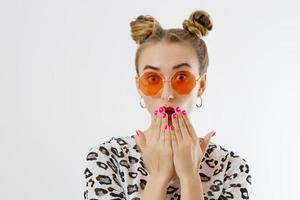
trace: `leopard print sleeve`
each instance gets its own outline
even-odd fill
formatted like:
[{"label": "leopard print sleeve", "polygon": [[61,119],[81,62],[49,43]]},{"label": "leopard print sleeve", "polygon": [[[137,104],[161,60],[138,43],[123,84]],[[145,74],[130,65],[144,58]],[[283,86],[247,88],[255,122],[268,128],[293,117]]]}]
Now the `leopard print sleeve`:
[{"label": "leopard print sleeve", "polygon": [[243,158],[239,156],[234,154],[231,150],[230,154],[230,158],[228,163],[227,166],[224,178],[224,185],[222,193],[218,199],[221,200],[225,200],[232,199],[237,200],[252,199],[252,187],[250,169],[247,161]]},{"label": "leopard print sleeve", "polygon": [[126,199],[125,196],[124,190],[120,182],[119,175],[118,176],[119,168],[118,163],[115,158],[111,153],[111,149],[112,147],[110,142],[105,142],[97,146],[92,147],[88,152],[86,158],[84,174],[85,185],[84,194],[84,200],[119,200]]}]

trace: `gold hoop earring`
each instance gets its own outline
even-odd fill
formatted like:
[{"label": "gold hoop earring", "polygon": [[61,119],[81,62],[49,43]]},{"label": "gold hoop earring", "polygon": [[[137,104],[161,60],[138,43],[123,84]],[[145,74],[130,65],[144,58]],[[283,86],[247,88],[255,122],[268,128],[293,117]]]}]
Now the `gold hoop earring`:
[{"label": "gold hoop earring", "polygon": [[142,95],[140,98],[140,102],[139,102],[141,107],[144,108],[146,108],[146,106],[141,103],[142,98],[143,99]]},{"label": "gold hoop earring", "polygon": [[202,105],[202,99],[201,94],[198,99],[197,97],[197,101],[200,97],[201,103],[199,106],[196,102],[196,107],[200,108]]}]

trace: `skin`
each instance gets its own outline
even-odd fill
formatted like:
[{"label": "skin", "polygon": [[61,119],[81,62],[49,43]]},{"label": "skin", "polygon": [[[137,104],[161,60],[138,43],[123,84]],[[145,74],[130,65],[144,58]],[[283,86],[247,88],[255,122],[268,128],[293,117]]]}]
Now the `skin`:
[{"label": "skin", "polygon": [[[144,95],[138,88],[138,82],[136,76],[136,89],[143,98],[148,111],[151,116],[151,122],[149,127],[145,130],[140,132],[139,137],[136,137],[136,142],[141,149],[146,167],[150,174],[150,180],[145,189],[142,199],[153,199],[153,193],[156,189],[161,188],[161,194],[155,199],[165,199],[165,194],[169,181],[176,176],[179,177],[182,188],[182,199],[203,199],[203,194],[201,181],[198,173],[198,169],[210,140],[214,132],[209,132],[201,143],[190,121],[190,115],[196,106],[197,97],[203,94],[206,84],[206,74],[204,74],[190,93],[186,95],[178,95],[166,81],[163,88],[157,95],[149,97]],[[196,52],[190,44],[182,43],[178,44],[162,42],[150,45],[143,50],[140,56],[138,65],[140,74],[142,74],[145,65],[149,65],[158,67],[163,75],[168,79],[175,71],[186,70],[191,71],[198,79],[199,75],[199,64],[196,56]],[[172,117],[168,122],[168,117],[163,118],[164,112],[154,115],[160,106],[167,106],[178,107],[182,110],[185,110],[186,116],[181,112],[176,112],[176,118]],[[174,70],[173,66],[181,63],[189,63],[191,67],[185,66]],[[169,127],[165,129],[165,124],[172,124],[173,130]],[[174,100],[168,100],[169,95],[173,96]],[[151,68],[144,71],[156,71]],[[156,184],[151,183],[156,182]]]},{"label": "skin", "polygon": [[[168,79],[174,71],[186,70],[190,70],[198,79],[199,75],[199,63],[196,56],[196,52],[190,44],[177,44],[171,43],[161,42],[159,43],[150,45],[142,51],[138,62],[139,72],[141,74],[143,73],[143,69],[145,65],[150,65],[155,66],[160,68],[160,72]],[[150,115],[160,106],[165,105],[169,105],[174,107],[178,106],[186,110],[190,115],[195,107],[197,96],[202,95],[205,90],[206,84],[206,74],[204,74],[201,79],[197,84],[190,94],[186,95],[179,95],[173,90],[169,84],[164,84],[164,88],[160,93],[155,96],[151,97],[146,96],[140,91],[138,87],[137,76],[136,77],[136,88],[139,93],[143,98],[148,111]],[[171,68],[179,63],[188,63],[192,66],[192,70],[188,67],[184,67],[175,70]],[[169,95],[173,95],[174,100],[170,101],[167,99]],[[147,71],[154,71],[151,69],[147,69]]]}]

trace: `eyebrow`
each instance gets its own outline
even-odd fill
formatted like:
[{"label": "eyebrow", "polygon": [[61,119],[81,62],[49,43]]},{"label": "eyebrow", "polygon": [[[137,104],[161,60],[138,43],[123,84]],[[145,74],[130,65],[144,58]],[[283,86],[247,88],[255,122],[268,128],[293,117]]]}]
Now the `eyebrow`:
[{"label": "eyebrow", "polygon": [[[188,66],[190,68],[192,67],[187,63],[182,63],[174,66],[173,65],[173,69],[177,69],[181,67]],[[143,70],[143,71],[147,69],[152,69],[158,71],[160,71],[160,68],[154,66],[148,65],[146,65]]]}]

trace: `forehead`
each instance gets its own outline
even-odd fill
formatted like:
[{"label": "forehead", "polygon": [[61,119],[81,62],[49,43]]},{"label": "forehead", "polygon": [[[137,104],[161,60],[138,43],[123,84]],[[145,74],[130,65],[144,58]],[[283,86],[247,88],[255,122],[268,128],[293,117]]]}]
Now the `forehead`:
[{"label": "forehead", "polygon": [[[193,71],[195,73],[199,72],[198,65],[199,67],[196,53],[192,45],[184,43],[172,43],[160,42],[155,44],[151,44],[143,49],[140,55],[138,65],[140,73],[143,73],[143,69],[148,65],[157,67],[161,73],[168,74],[174,71],[174,70],[181,69]],[[172,68],[177,65],[184,63],[188,63],[191,67],[183,65],[182,67],[175,69]],[[153,69],[146,69],[147,71]]]}]

